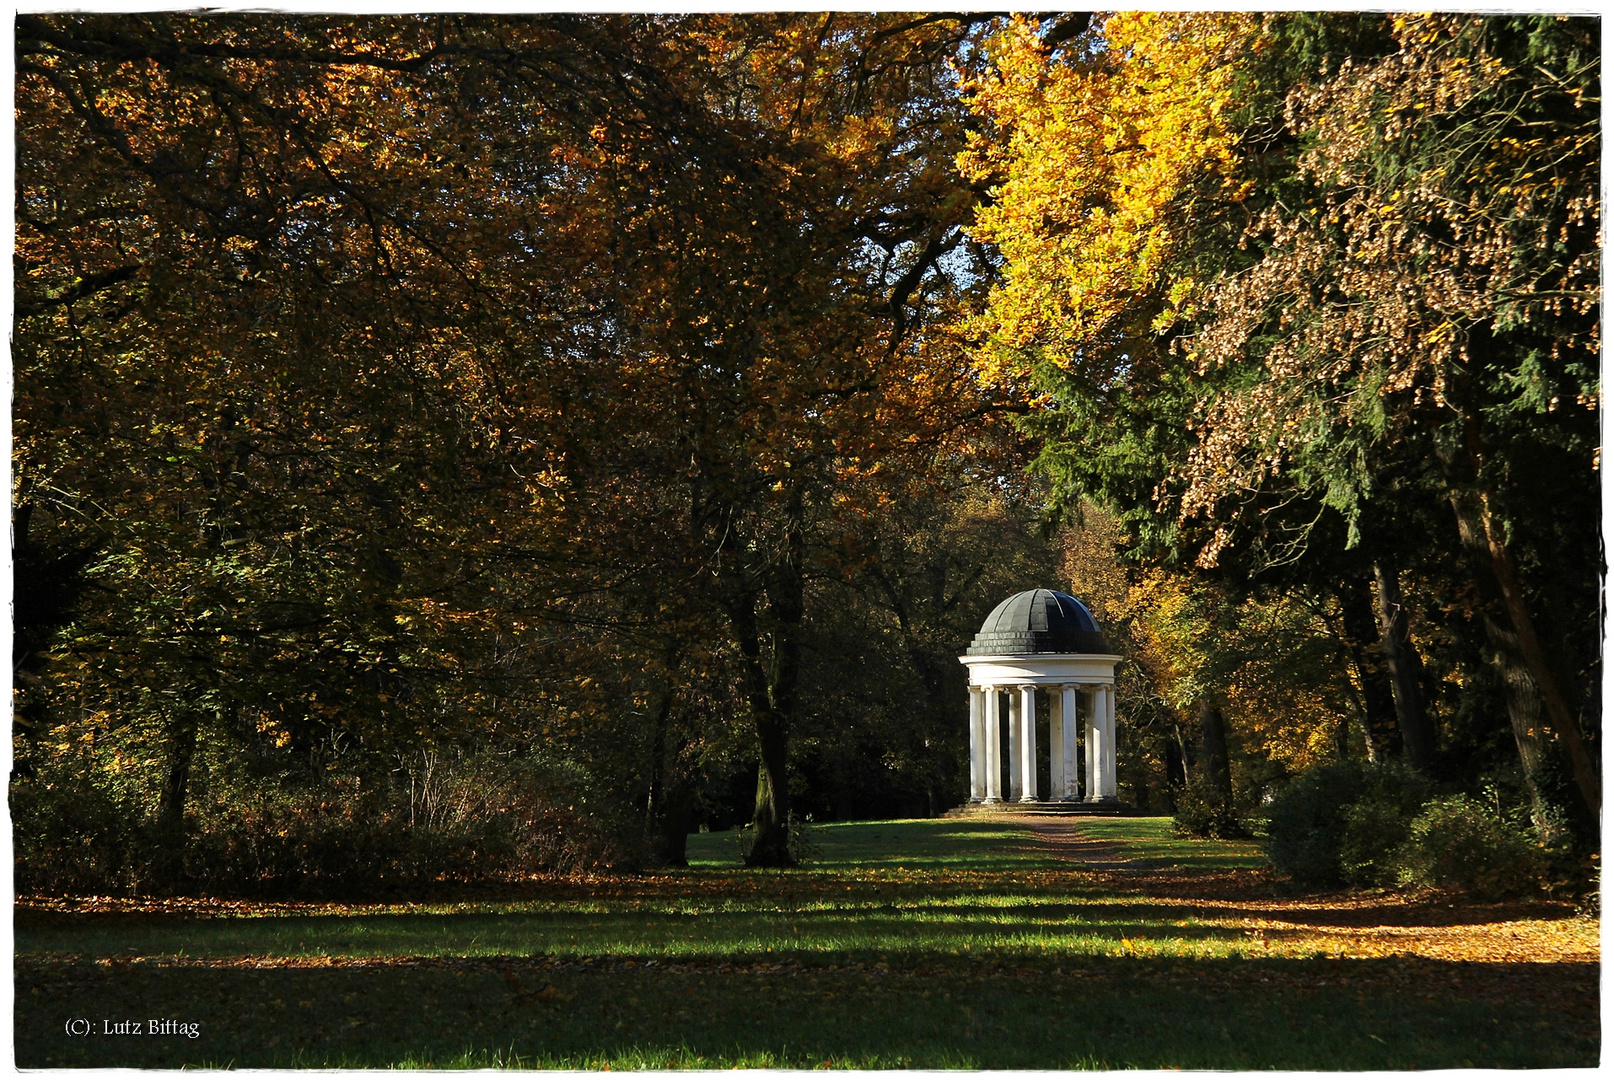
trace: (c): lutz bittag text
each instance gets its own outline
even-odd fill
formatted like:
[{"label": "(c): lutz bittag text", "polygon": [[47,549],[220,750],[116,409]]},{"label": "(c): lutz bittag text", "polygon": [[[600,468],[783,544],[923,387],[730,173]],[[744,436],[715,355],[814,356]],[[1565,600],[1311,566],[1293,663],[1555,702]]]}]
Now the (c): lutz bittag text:
[{"label": "(c): lutz bittag text", "polygon": [[194,1039],[200,1036],[200,1024],[196,1022],[186,1022],[172,1019],[124,1020],[103,1019],[98,1024],[85,1017],[67,1019],[65,1026],[66,1033],[71,1036],[108,1035],[135,1036],[181,1036]]}]

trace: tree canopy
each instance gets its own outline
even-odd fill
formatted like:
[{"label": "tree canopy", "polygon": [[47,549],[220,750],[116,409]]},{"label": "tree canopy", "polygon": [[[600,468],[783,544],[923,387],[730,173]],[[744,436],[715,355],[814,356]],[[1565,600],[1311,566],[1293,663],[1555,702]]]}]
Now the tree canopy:
[{"label": "tree canopy", "polygon": [[[959,649],[996,599],[1034,584],[1089,582],[1126,652],[1122,763],[1138,797],[1173,796],[1206,752],[1224,788],[1268,784],[1327,755],[1395,756],[1464,784],[1512,770],[1538,821],[1598,810],[1599,55],[1593,22],[1547,16],[1125,13],[1035,18],[892,13],[354,16],[22,14],[17,21],[13,460],[15,792],[28,864],[91,880],[192,882],[268,875],[265,853],[230,830],[250,802],[257,832],[307,838],[370,831],[515,815],[525,836],[598,832],[634,861],[679,862],[687,829],[750,822],[753,864],[789,865],[795,816],[938,812],[963,797],[965,725]],[[151,845],[131,864],[107,854],[120,820]]]}]

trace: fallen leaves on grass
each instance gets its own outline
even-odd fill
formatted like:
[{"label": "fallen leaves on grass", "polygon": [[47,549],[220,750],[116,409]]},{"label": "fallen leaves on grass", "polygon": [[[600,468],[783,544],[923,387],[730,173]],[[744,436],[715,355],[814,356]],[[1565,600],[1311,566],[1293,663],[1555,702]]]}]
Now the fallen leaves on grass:
[{"label": "fallen leaves on grass", "polygon": [[[979,910],[1052,904],[1063,909],[1047,926],[1075,926],[1089,918],[1098,954],[1162,959],[1186,953],[1299,958],[1412,956],[1445,961],[1520,964],[1595,964],[1600,956],[1597,919],[1578,917],[1567,903],[1478,904],[1447,897],[1373,893],[1303,893],[1268,869],[1143,869],[1120,858],[1108,869],[1068,867],[996,870],[896,867],[772,872],[709,870],[640,874],[551,876],[479,891],[474,899],[409,904],[273,901],[210,898],[20,897],[14,907],[19,927],[57,922],[73,925],[105,919],[259,919],[388,915],[654,912],[683,915],[831,910],[846,920],[908,908]],[[456,958],[298,956],[294,957],[154,958],[159,963],[322,965],[357,963],[457,963]],[[620,955],[608,961],[573,957],[547,963],[661,964],[661,970],[716,970],[712,964],[753,964],[741,954],[722,959],[636,961]],[[1105,942],[1103,926],[1155,926],[1161,933],[1119,933]],[[788,935],[781,929],[771,945],[788,955],[798,944],[794,922]],[[1072,833],[1045,830],[1050,842],[1064,843]],[[1191,941],[1177,935],[1192,923]]]}]

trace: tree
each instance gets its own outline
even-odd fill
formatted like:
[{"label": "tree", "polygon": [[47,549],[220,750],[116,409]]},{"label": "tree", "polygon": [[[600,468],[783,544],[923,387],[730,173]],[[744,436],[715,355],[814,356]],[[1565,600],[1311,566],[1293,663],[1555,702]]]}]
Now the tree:
[{"label": "tree", "polygon": [[430,236],[373,216],[387,181],[420,184],[421,175],[383,177],[358,147],[366,128],[407,129],[322,51],[354,44],[335,23],[287,22],[277,47],[250,42],[245,23],[163,17],[22,20],[19,26],[19,141],[14,505],[33,533],[99,556],[82,564],[88,602],[49,650],[56,738],[76,739],[81,725],[162,747],[161,820],[172,830],[182,819],[198,725],[216,725],[249,741],[288,739],[305,752],[334,735],[363,741],[413,724],[397,713],[431,712],[455,659],[452,589],[458,558],[436,543],[478,494],[508,486],[467,451],[487,438],[471,403],[445,389],[445,377],[474,377],[476,358],[454,335],[442,341],[443,308],[423,304],[436,269]]},{"label": "tree", "polygon": [[[718,183],[693,183],[682,155],[668,161],[682,172],[644,202],[648,217],[613,212],[607,227],[630,236],[638,273],[614,276],[643,290],[621,300],[655,365],[647,380],[660,413],[642,428],[667,457],[657,477],[679,476],[678,517],[651,530],[660,537],[679,537],[702,576],[704,601],[722,614],[737,655],[739,682],[755,731],[760,759],[752,865],[788,864],[788,742],[800,705],[812,578],[835,566],[844,534],[861,528],[863,510],[911,471],[921,472],[985,406],[956,347],[917,333],[953,288],[937,263],[957,245],[968,200],[944,167],[961,141],[963,118],[945,62],[970,20],[826,17],[816,22],[767,17],[680,22],[679,30],[702,45],[716,77],[700,91],[708,108],[695,140],[728,153]],[[615,179],[633,189],[643,180],[617,172]],[[662,213],[676,214],[673,227],[658,227]],[[627,158],[642,177],[647,158]]]},{"label": "tree", "polygon": [[[1192,348],[1202,366],[1224,365],[1254,348],[1262,357],[1263,381],[1217,402],[1189,467],[1185,510],[1208,510],[1287,459],[1302,484],[1328,486],[1328,498],[1351,519],[1369,508],[1386,440],[1416,440],[1442,468],[1430,487],[1450,504],[1488,614],[1482,615],[1499,666],[1527,670],[1592,814],[1600,802],[1599,783],[1570,701],[1587,701],[1584,690],[1563,691],[1566,656],[1541,643],[1530,593],[1547,582],[1526,583],[1515,550],[1546,542],[1557,549],[1579,582],[1555,586],[1585,620],[1597,576],[1588,532],[1593,516],[1597,324],[1595,48],[1587,24],[1446,17],[1395,21],[1397,53],[1290,92],[1290,124],[1314,139],[1296,164],[1312,195],[1300,210],[1269,207],[1248,231],[1263,250],[1261,261],[1213,291],[1217,313]],[[1551,505],[1507,497],[1518,470],[1549,462],[1562,482]],[[1509,692],[1508,708],[1524,759],[1535,729],[1517,692]],[[1369,146],[1358,134],[1370,123],[1387,137]]]},{"label": "tree", "polygon": [[[815,813],[844,817],[934,814],[964,798],[967,774],[961,705],[966,699],[966,674],[957,657],[996,602],[1033,582],[1052,582],[1054,547],[1046,533],[1034,490],[998,491],[965,474],[955,476],[951,485],[935,484],[904,492],[873,508],[866,526],[844,537],[845,547],[814,586],[815,602],[806,661],[807,685],[799,759],[815,781],[805,793]],[[958,459],[973,470],[982,458]]]},{"label": "tree", "polygon": [[[967,121],[948,62],[982,20],[955,16],[285,17],[27,16],[20,20],[16,511],[29,522],[25,545],[62,578],[38,606],[30,693],[60,755],[91,731],[120,731],[163,763],[162,818],[182,824],[197,739],[209,732],[310,757],[336,744],[372,786],[400,753],[441,743],[544,742],[578,756],[647,808],[651,835],[673,828],[679,787],[736,706],[748,713],[760,766],[755,863],[788,862],[787,770],[813,586],[891,494],[957,454],[996,401],[981,390],[954,336],[933,333],[968,284],[947,271],[971,197],[948,168]],[[732,675],[739,700],[714,689]]]}]

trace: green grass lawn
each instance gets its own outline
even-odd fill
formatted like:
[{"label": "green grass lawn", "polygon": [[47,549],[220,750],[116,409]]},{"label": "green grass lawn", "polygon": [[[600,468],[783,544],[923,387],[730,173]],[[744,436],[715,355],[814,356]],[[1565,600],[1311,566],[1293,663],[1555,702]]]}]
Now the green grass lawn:
[{"label": "green grass lawn", "polygon": [[[1589,1066],[1598,1060],[1595,964],[1453,964],[1405,957],[1345,960],[1307,946],[1283,951],[1229,925],[1224,907],[1129,885],[1125,874],[1096,875],[1050,856],[1033,835],[1009,822],[936,820],[829,825],[814,828],[815,861],[799,871],[743,871],[732,833],[690,837],[690,871],[543,883],[508,899],[408,905],[277,906],[163,914],[20,906],[16,918],[16,1048],[18,1066],[457,1067],[781,1067],[1346,1069]],[[1082,829],[1149,867],[1178,867],[1187,881],[1247,873],[1260,859],[1249,844],[1174,840],[1164,818],[1085,821]],[[197,1037],[143,1034],[152,1018],[197,1024]],[[142,1035],[108,1033],[127,1020],[140,1020]]]},{"label": "green grass lawn", "polygon": [[[806,827],[812,849],[810,872],[862,872],[872,870],[942,871],[947,870],[994,872],[1062,868],[1066,865],[1051,857],[1027,830],[1003,821],[941,819],[843,823]],[[734,868],[740,861],[739,832],[692,834],[688,839],[687,850],[692,870]]]},{"label": "green grass lawn", "polygon": [[1268,861],[1257,840],[1210,842],[1177,836],[1172,833],[1172,820],[1166,817],[1115,817],[1085,820],[1080,829],[1094,839],[1124,844],[1127,857],[1150,867],[1173,867],[1191,870],[1252,869],[1268,866]]}]

